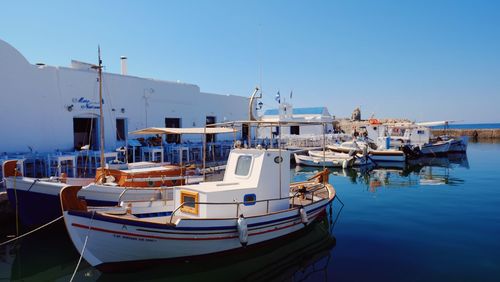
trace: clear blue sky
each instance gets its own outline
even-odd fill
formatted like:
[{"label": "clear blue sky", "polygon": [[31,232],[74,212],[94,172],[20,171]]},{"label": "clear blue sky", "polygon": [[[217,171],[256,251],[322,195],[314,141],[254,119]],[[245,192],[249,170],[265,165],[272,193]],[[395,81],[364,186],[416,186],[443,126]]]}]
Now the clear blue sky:
[{"label": "clear blue sky", "polygon": [[101,45],[108,72],[119,72],[119,56],[126,55],[129,59],[129,74],[138,76],[198,84],[204,92],[249,96],[256,85],[263,84],[265,107],[276,107],[274,96],[278,90],[287,97],[292,89],[294,107],[325,106],[336,116],[347,116],[359,105],[365,118],[373,113],[380,117],[406,117],[419,121],[451,119],[467,122],[500,122],[500,1],[397,0],[392,1],[190,1],[1,1],[0,18],[0,38],[14,46],[32,63],[42,61],[50,65],[68,66],[71,59],[95,62],[97,44]]}]

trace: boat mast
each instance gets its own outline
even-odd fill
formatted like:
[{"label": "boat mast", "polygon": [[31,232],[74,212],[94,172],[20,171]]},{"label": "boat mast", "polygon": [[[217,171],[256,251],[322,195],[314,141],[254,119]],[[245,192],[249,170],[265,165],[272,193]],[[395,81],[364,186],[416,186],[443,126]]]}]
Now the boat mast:
[{"label": "boat mast", "polygon": [[98,67],[97,67],[99,79],[99,98],[100,120],[100,164],[102,172],[100,180],[103,184],[105,176],[105,172],[104,145],[104,128],[103,107],[102,86],[102,63],[100,50],[100,46],[98,46]]}]

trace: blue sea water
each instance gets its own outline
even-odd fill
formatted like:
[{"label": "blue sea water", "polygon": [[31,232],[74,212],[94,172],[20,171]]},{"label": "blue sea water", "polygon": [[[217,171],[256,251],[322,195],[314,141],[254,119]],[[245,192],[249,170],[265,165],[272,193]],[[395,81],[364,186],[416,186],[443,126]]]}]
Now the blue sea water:
[{"label": "blue sea water", "polygon": [[[448,125],[448,128],[453,129],[500,129],[500,123],[487,123],[467,124],[456,124],[452,123]],[[430,128],[438,129],[443,128],[443,126],[434,126]]]},{"label": "blue sea water", "polygon": [[[329,181],[335,186],[339,199],[334,202],[331,217],[327,220],[311,226],[309,231],[297,238],[238,255],[229,256],[197,262],[170,264],[125,274],[112,274],[102,273],[82,261],[74,281],[135,281],[139,280],[158,281],[284,281],[500,281],[500,165],[500,143],[470,143],[467,155],[454,155],[447,158],[432,158],[422,159],[404,167],[378,168],[366,171],[354,170],[333,170]],[[62,225],[56,225],[27,237],[16,244],[0,247],[0,280],[68,281],[77,263],[78,256]],[[316,169],[294,168],[292,172],[296,181],[306,179],[315,173]],[[6,234],[11,227],[3,226],[0,233]]]}]

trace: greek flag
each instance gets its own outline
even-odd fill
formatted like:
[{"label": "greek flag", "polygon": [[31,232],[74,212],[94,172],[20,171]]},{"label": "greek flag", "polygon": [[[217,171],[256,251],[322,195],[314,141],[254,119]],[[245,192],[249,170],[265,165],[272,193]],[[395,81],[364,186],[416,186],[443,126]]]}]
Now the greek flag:
[{"label": "greek flag", "polygon": [[280,92],[278,91],[275,97],[275,99],[279,104],[280,102]]}]

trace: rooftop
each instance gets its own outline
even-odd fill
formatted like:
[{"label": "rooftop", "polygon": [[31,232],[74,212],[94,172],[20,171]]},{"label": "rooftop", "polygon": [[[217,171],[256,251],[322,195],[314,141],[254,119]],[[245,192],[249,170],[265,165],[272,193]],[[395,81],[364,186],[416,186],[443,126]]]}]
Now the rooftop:
[{"label": "rooftop", "polygon": [[[327,111],[326,107],[308,107],[304,108],[293,108],[293,114],[296,115],[308,115],[306,114],[315,115],[322,115],[326,109],[326,111]],[[279,110],[277,109],[269,109],[264,112],[264,115],[279,115]]]}]

